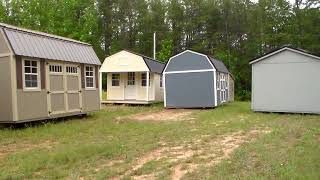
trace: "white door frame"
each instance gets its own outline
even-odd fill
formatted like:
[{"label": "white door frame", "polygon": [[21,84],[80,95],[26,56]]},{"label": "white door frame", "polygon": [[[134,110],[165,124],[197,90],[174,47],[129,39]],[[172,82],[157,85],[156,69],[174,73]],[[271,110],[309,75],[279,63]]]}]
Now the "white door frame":
[{"label": "white door frame", "polygon": [[[136,100],[137,98],[137,80],[136,76],[137,76],[136,72],[128,72],[126,73],[127,75],[125,79],[124,94],[124,99],[127,100]],[[133,80],[134,85],[130,85],[128,84],[130,80],[129,81],[129,74],[133,75],[133,79],[131,79],[132,82]],[[131,97],[127,98],[128,92],[127,94],[127,90],[131,93],[132,97],[131,99]],[[130,91],[134,91],[135,92],[130,92]],[[128,88],[129,87],[131,88]]]}]

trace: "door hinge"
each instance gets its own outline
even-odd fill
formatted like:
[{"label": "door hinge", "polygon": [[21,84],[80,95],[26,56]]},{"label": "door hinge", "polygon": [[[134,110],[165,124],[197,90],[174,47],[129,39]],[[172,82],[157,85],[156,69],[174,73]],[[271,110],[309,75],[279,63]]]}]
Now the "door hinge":
[{"label": "door hinge", "polygon": [[47,90],[47,94],[50,94],[52,92],[48,91]]},{"label": "door hinge", "polygon": [[82,93],[82,90],[79,90],[79,93]]}]

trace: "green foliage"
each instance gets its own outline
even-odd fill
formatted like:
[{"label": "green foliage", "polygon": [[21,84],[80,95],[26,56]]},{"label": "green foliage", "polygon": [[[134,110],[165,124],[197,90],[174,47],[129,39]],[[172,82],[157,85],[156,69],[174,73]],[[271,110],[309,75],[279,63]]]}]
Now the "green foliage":
[{"label": "green foliage", "polygon": [[149,56],[153,56],[153,32],[157,32],[157,45],[159,60],[165,61],[172,55],[180,52],[185,49],[190,49],[211,55],[223,61],[234,75],[236,94],[240,95],[239,99],[243,99],[245,92],[251,92],[251,69],[248,63],[254,58],[274,48],[290,44],[295,47],[304,49],[319,55],[320,49],[320,4],[319,0],[303,0],[290,3],[288,0],[260,0],[255,2],[246,0],[173,0],[167,1],[159,0],[49,0],[2,0],[0,4],[0,21],[15,25],[64,36],[91,43],[102,62],[105,57],[123,49],[129,49]]},{"label": "green foliage", "polygon": [[170,39],[166,39],[161,41],[161,49],[158,53],[157,59],[163,62],[167,62],[172,55],[173,53],[173,41]]}]

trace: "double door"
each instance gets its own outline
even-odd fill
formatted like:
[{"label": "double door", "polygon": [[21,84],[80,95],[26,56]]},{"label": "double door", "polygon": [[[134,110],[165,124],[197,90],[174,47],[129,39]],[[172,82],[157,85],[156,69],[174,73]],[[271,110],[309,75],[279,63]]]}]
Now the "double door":
[{"label": "double door", "polygon": [[78,112],[82,112],[82,101],[81,82],[80,67],[77,65],[62,63],[48,63],[47,66],[47,96],[48,104],[49,116],[52,116],[58,114]]}]

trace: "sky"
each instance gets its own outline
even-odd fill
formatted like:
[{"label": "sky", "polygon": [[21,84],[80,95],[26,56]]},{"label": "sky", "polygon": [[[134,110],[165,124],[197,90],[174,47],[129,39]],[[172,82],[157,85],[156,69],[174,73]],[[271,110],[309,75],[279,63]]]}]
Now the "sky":
[{"label": "sky", "polygon": [[[292,4],[296,3],[295,2],[295,0],[285,0],[288,1]],[[251,0],[254,2],[258,2],[260,0]]]}]

